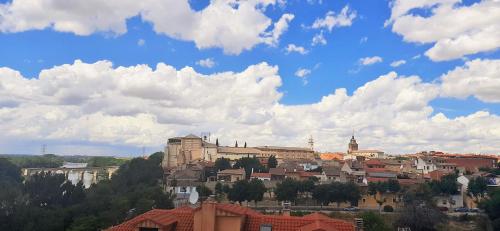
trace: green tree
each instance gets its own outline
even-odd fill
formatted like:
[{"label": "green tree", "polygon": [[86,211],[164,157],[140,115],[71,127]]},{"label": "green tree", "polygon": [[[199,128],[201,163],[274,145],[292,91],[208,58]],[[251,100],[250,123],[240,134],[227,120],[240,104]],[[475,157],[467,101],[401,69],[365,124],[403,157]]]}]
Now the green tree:
[{"label": "green tree", "polygon": [[478,202],[480,198],[484,197],[484,195],[488,188],[487,184],[487,180],[483,177],[479,177],[471,179],[468,185],[468,190],[469,194],[470,194],[476,198],[476,202]]},{"label": "green tree", "polygon": [[221,157],[222,158],[217,158],[214,164],[217,171],[220,171],[231,168],[231,165],[229,159]]},{"label": "green tree", "polygon": [[238,182],[237,180],[229,190],[228,195],[228,199],[231,201],[236,201],[240,203],[248,199],[249,197],[249,184],[247,180],[239,180]]},{"label": "green tree", "polygon": [[408,227],[413,231],[430,231],[437,230],[437,226],[440,224],[447,224],[447,216],[440,212],[437,208],[426,205],[420,205],[413,203],[404,207],[404,208],[394,223],[394,230],[397,230],[399,228],[404,228]]},{"label": "green tree", "polygon": [[200,185],[196,187],[196,191],[199,193],[200,197],[202,200],[202,201],[209,197],[209,196],[213,194],[212,190],[206,186],[204,185]]},{"label": "green tree", "polygon": [[385,222],[381,216],[375,213],[371,212],[363,212],[360,217],[363,219],[364,226],[366,231],[388,231],[392,230]]},{"label": "green tree", "polygon": [[327,205],[331,202],[330,191],[330,185],[328,184],[323,184],[315,187],[312,193],[312,198],[322,205],[320,206]]},{"label": "green tree", "polygon": [[223,190],[223,186],[221,182],[217,182],[215,186],[215,193],[218,195],[223,193],[224,192]]},{"label": "green tree", "polygon": [[268,168],[276,168],[278,164],[276,157],[273,155],[271,155],[268,159]]},{"label": "green tree", "polygon": [[247,201],[254,201],[254,202],[256,205],[258,201],[262,201],[263,200],[263,196],[266,191],[266,188],[264,184],[261,180],[255,178],[251,180],[250,181],[248,186]]},{"label": "green tree", "polygon": [[489,192],[489,198],[480,202],[480,207],[485,210],[486,213],[491,221],[494,228],[494,230],[500,230],[500,189],[496,189]]},{"label": "green tree", "polygon": [[296,201],[299,189],[299,182],[291,178],[286,178],[286,179],[279,183],[277,183],[275,191],[276,199],[279,201],[289,201],[294,202]]},{"label": "green tree", "polygon": [[252,172],[261,172],[265,169],[264,168],[258,159],[254,157],[250,158],[251,157],[244,157],[242,158],[237,160],[233,167],[234,168],[236,169],[243,168],[245,169],[246,177],[246,179],[249,179],[251,175]]},{"label": "green tree", "polygon": [[361,191],[359,187],[359,186],[352,182],[347,182],[349,183],[345,183],[342,188],[342,191],[347,202],[351,202],[350,203],[352,206],[357,205],[358,202],[361,198]]},{"label": "green tree", "polygon": [[454,195],[458,193],[458,189],[457,176],[456,174],[448,174],[450,175],[443,176],[440,181],[431,181],[430,185],[434,193],[439,194],[450,195]]},{"label": "green tree", "polygon": [[20,168],[5,158],[0,158],[0,180],[15,182],[21,183],[20,182],[22,181],[21,172]]}]

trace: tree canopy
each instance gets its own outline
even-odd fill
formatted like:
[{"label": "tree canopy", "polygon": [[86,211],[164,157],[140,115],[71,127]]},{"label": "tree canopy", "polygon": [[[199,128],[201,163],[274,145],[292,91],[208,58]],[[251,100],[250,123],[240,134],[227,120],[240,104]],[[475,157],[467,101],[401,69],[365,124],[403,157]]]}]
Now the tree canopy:
[{"label": "tree canopy", "polygon": [[21,182],[22,178],[18,167],[3,158],[0,158],[0,203],[0,230],[37,230],[41,231],[50,230],[99,230],[122,222],[132,217],[154,208],[172,208],[173,204],[170,195],[163,192],[161,185],[163,174],[161,167],[163,153],[155,153],[147,159],[136,158],[126,162],[116,171],[111,180],[103,180],[87,189],[84,188],[82,183],[75,185],[66,180],[63,175],[48,173],[42,173],[29,177],[23,185]]},{"label": "tree canopy", "polygon": [[220,171],[231,168],[231,165],[229,159],[221,157],[216,159],[214,164],[217,171]]},{"label": "tree canopy", "polygon": [[237,160],[235,164],[234,163],[233,168],[237,169],[240,168],[244,168],[245,170],[246,175],[246,179],[249,179],[251,175],[252,171],[255,172],[262,172],[266,169],[264,167],[257,158],[253,157],[244,157],[242,158]]},{"label": "tree canopy", "polygon": [[278,164],[276,157],[273,155],[271,155],[268,159],[268,168],[276,168]]}]

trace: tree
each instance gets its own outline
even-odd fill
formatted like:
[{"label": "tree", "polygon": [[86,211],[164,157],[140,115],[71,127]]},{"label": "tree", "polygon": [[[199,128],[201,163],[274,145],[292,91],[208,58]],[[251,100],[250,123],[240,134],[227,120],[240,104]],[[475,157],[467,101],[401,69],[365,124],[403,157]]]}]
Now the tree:
[{"label": "tree", "polygon": [[346,200],[346,201],[350,202],[351,205],[357,205],[358,202],[361,197],[361,192],[359,186],[352,182],[348,182],[347,184],[346,182],[342,188],[343,193]]},{"label": "tree", "polygon": [[476,202],[478,202],[480,198],[482,198],[487,190],[488,186],[487,181],[484,177],[479,177],[471,179],[468,185],[468,190],[469,194],[470,194],[476,198]]},{"label": "tree", "polygon": [[224,193],[223,188],[223,186],[221,182],[217,182],[215,186],[215,194],[218,195]]},{"label": "tree", "polygon": [[216,144],[217,148],[219,146],[219,142],[217,137],[216,139]]},{"label": "tree", "polygon": [[297,198],[298,190],[298,181],[295,180],[291,178],[286,178],[286,179],[276,185],[275,193],[277,201],[288,201],[295,202]]},{"label": "tree", "polygon": [[245,140],[244,147],[245,148],[247,148],[247,142]]},{"label": "tree", "polygon": [[238,147],[238,142],[236,140],[235,145],[235,147]]},{"label": "tree", "polygon": [[196,187],[196,191],[198,192],[200,197],[202,200],[203,201],[211,195],[213,194],[213,193],[211,189],[204,185],[200,185]]},{"label": "tree", "polygon": [[371,212],[363,212],[361,215],[362,220],[363,218],[363,223],[366,231],[388,231],[392,230],[384,221],[382,217],[379,215],[370,211]]},{"label": "tree", "polygon": [[217,158],[214,165],[218,172],[219,171],[220,171],[231,168],[231,165],[229,159],[221,157],[222,158]]},{"label": "tree", "polygon": [[248,192],[249,194],[249,184],[247,180],[239,180],[238,182],[237,180],[229,190],[228,195],[228,199],[231,201],[236,201],[240,203],[248,199],[249,197]]},{"label": "tree", "polygon": [[445,215],[436,208],[425,205],[410,204],[404,208],[397,219],[394,224],[394,230],[398,230],[398,228],[404,228],[408,227],[413,231],[426,231],[437,230],[436,226],[442,223],[447,223],[447,216]]},{"label": "tree", "polygon": [[458,189],[457,176],[456,174],[448,174],[450,175],[443,176],[440,181],[432,181],[430,184],[432,189],[434,193],[439,194],[450,195],[454,195],[458,193]]},{"label": "tree", "polygon": [[264,184],[261,180],[254,178],[249,183],[248,194],[247,201],[254,201],[256,205],[258,201],[262,201],[263,200],[263,196],[266,191],[266,188]]},{"label": "tree", "polygon": [[2,180],[21,183],[20,182],[22,181],[21,172],[20,168],[9,161],[5,158],[0,158],[0,180]]},{"label": "tree", "polygon": [[276,168],[278,164],[276,157],[273,155],[271,155],[268,159],[268,168]]},{"label": "tree", "polygon": [[480,202],[480,207],[485,210],[486,213],[492,222],[495,231],[496,230],[500,230],[500,189],[496,189],[489,192],[489,198]]},{"label": "tree", "polygon": [[246,169],[245,170],[246,175],[246,179],[249,179],[251,175],[252,172],[260,172],[264,170],[264,168],[258,159],[254,157],[250,158],[251,157],[244,157],[236,161],[236,162],[233,166],[233,168],[237,169],[242,168]]},{"label": "tree", "polygon": [[330,192],[330,185],[328,184],[322,184],[324,185],[319,185],[313,190],[312,195],[313,199],[320,203],[321,207],[324,205],[328,205],[331,201]]}]

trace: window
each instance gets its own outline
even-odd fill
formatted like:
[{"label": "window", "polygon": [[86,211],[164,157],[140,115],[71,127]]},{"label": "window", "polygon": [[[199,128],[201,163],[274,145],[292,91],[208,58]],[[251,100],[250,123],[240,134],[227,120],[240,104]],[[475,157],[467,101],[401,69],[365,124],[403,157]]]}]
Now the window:
[{"label": "window", "polygon": [[260,231],[272,231],[272,225],[270,224],[262,224],[260,227]]}]

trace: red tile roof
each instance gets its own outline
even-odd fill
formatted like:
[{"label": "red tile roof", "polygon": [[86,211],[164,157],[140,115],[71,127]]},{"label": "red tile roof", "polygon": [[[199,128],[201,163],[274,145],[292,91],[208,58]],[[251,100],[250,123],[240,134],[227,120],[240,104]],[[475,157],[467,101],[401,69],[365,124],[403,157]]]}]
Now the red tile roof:
[{"label": "red tile roof", "polygon": [[367,172],[382,172],[393,173],[395,172],[388,169],[382,168],[365,168],[364,170]]},{"label": "red tile roof", "polygon": [[271,174],[269,173],[255,173],[255,172],[251,174],[251,177],[262,178],[271,178]]},{"label": "red tile roof", "polygon": [[380,165],[385,166],[386,164],[377,159],[371,159],[366,161],[365,160],[365,165]]},{"label": "red tile roof", "polygon": [[[264,215],[254,210],[244,207],[232,204],[220,204],[216,204],[216,209],[243,216],[246,218],[242,230],[247,231],[259,231],[262,224],[271,225],[273,231],[332,231],[354,231],[354,225],[349,222],[331,218],[323,214],[317,213],[310,214],[303,217],[284,216],[274,215]],[[136,217],[119,225],[111,227],[106,231],[133,231],[139,223],[146,221],[150,221],[161,227],[176,223],[175,230],[186,231],[193,230],[194,213],[201,210],[200,208],[194,209],[186,207],[169,210],[152,210]]]},{"label": "red tile roof", "polygon": [[176,228],[177,231],[193,231],[193,214],[194,209],[187,207],[183,207],[178,209],[168,210],[155,209],[149,211],[134,218],[116,226],[111,227],[106,230],[109,231],[130,231],[135,230],[136,226],[140,223],[149,220],[162,227],[167,226],[174,223],[177,223]]}]

